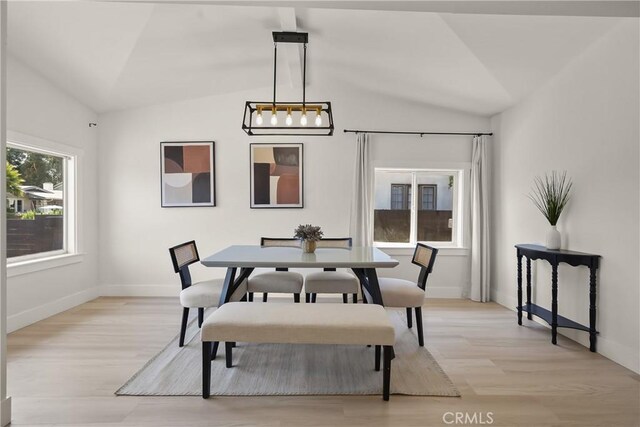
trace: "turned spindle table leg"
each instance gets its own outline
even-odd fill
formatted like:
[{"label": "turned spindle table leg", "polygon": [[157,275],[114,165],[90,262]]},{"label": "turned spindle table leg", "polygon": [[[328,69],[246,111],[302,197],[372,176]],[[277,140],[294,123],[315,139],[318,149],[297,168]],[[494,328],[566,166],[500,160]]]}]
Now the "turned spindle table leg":
[{"label": "turned spindle table leg", "polygon": [[518,262],[517,267],[517,290],[518,306],[517,308],[518,324],[522,326],[522,255],[518,249],[517,254],[517,258]]},{"label": "turned spindle table leg", "polygon": [[552,331],[552,344],[557,344],[558,310],[557,296],[558,292],[558,264],[553,262],[552,267],[552,325],[551,323]]}]

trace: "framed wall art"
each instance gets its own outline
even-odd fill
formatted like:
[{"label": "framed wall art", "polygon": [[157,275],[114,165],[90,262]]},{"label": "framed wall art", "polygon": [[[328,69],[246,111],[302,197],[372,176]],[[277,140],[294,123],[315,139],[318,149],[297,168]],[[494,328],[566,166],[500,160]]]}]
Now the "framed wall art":
[{"label": "framed wall art", "polygon": [[250,148],[250,208],[303,208],[303,144],[291,144],[287,143],[279,144],[265,144],[251,143]]},{"label": "framed wall art", "polygon": [[198,207],[215,206],[215,146],[213,141],[195,141],[191,142],[161,142],[161,207]]}]

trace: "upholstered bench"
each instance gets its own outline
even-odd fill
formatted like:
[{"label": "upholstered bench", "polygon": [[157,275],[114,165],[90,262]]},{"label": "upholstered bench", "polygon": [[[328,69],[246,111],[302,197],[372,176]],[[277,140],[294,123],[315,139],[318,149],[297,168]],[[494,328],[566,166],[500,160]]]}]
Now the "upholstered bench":
[{"label": "upholstered bench", "polygon": [[384,350],[383,371],[383,398],[388,401],[389,395],[391,361],[394,357],[395,331],[383,306],[371,304],[287,304],[283,303],[265,304],[242,302],[230,302],[220,307],[205,319],[201,329],[203,373],[203,398],[208,398],[210,394],[211,361],[215,354],[212,350],[214,343],[225,342],[226,363],[227,367],[232,367],[232,349],[235,342],[311,344],[375,345],[375,370],[380,371],[380,358],[381,346]]}]

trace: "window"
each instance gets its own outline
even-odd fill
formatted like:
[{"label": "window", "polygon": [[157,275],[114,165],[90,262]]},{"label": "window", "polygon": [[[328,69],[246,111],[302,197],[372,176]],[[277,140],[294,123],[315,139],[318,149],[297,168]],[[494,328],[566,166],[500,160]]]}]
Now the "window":
[{"label": "window", "polygon": [[437,202],[437,185],[433,184],[421,184],[418,186],[419,190],[419,201],[418,205],[420,210],[436,210]]},{"label": "window", "polygon": [[410,209],[411,193],[411,188],[410,184],[391,184],[391,195],[390,210],[403,210]]},{"label": "window", "polygon": [[413,246],[418,242],[426,242],[437,243],[441,246],[462,246],[461,235],[461,205],[460,201],[463,170],[422,170],[388,169],[376,168],[375,173],[374,229],[374,242],[379,245],[392,246]]},{"label": "window", "polygon": [[10,141],[7,145],[7,253],[8,264],[65,254],[76,253],[75,233],[75,184],[75,174],[76,156],[72,154]]}]

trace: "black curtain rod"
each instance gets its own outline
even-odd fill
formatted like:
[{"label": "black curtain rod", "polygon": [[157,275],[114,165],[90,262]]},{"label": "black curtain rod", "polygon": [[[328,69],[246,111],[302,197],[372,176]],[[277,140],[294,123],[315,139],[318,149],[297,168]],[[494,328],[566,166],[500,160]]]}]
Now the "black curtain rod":
[{"label": "black curtain rod", "polygon": [[387,134],[416,135],[420,135],[421,137],[424,135],[459,135],[480,136],[484,135],[491,136],[494,134],[492,133],[480,132],[433,132],[401,131],[389,131],[367,130],[358,130],[344,129],[344,133],[364,133]]}]

